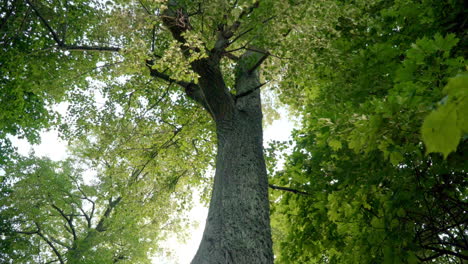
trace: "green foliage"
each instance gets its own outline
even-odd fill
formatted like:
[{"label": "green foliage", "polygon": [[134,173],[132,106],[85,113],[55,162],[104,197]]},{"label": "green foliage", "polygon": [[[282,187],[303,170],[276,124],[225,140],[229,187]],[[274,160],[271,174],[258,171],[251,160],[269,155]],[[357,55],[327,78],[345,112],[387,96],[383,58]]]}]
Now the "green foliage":
[{"label": "green foliage", "polygon": [[[177,214],[191,208],[192,188],[205,188],[208,196],[211,179],[206,177],[205,170],[213,160],[213,132],[207,116],[185,97],[179,87],[150,76],[146,61],[158,57],[168,58],[157,62],[159,67],[174,78],[191,81],[193,72],[187,71],[187,62],[177,52],[167,31],[162,29],[161,18],[149,15],[140,2],[134,1],[118,1],[105,3],[101,1],[7,1],[1,12],[1,29],[0,125],[1,161],[5,164],[1,171],[2,175],[0,211],[2,224],[0,262],[22,263],[56,261],[59,255],[68,263],[149,263],[151,255],[160,250],[156,242],[175,229],[181,234],[187,220]],[[24,136],[32,143],[39,143],[39,132],[54,125],[59,128],[63,138],[72,145],[71,154],[75,160],[56,163],[38,158],[13,158],[8,135]],[[67,114],[60,116],[53,111],[53,105],[65,101],[69,106]],[[201,49],[197,35],[187,35],[188,44]],[[119,52],[102,52],[101,47],[119,48]],[[161,3],[153,2],[146,7],[155,10],[160,7]],[[192,54],[193,60],[204,57],[201,52]],[[71,233],[69,219],[76,230],[76,237]],[[60,214],[56,207],[65,212],[66,216]]]},{"label": "green foliage", "polygon": [[[310,195],[280,194],[272,192],[272,219],[278,263],[459,263],[466,255],[465,249],[467,175],[466,170],[466,95],[467,85],[463,49],[466,45],[462,27],[464,14],[458,1],[335,1],[344,10],[336,20],[327,20],[336,32],[325,37],[323,41],[328,46],[310,50],[310,55],[297,65],[309,69],[308,76],[301,76],[299,72],[288,72],[282,84],[290,86],[283,93],[281,99],[290,104],[303,116],[303,128],[294,134],[294,152],[287,157],[286,168],[275,174],[271,181],[278,185],[305,191]],[[430,152],[442,152],[446,160],[438,155]]]},{"label": "green foliage", "polygon": [[468,118],[465,116],[468,111],[468,74],[464,73],[451,79],[450,79],[444,90],[447,96],[436,110],[430,113],[425,119],[422,128],[422,136],[427,148],[427,152],[441,152],[445,157],[452,152],[455,151],[461,138],[468,133]]},{"label": "green foliage", "polygon": [[[16,136],[27,139],[30,143],[38,143],[41,129],[48,128],[57,121],[58,116],[52,109],[52,105],[64,99],[64,95],[66,90],[85,84],[83,73],[90,70],[96,64],[97,54],[88,54],[81,52],[68,52],[59,48],[46,28],[26,1],[7,0],[3,2],[0,12],[1,17],[0,30],[0,57],[0,142],[2,146],[0,153],[0,162],[7,157],[12,150],[3,147],[10,144],[8,136]],[[88,26],[99,20],[90,4],[97,3],[89,1],[76,1],[64,4],[60,1],[31,1],[42,14],[44,18],[51,21],[51,26],[57,29],[57,33],[62,40],[69,44],[71,40],[80,36],[77,42],[85,42],[82,38],[83,34],[91,34],[95,27]]]},{"label": "green foliage", "polygon": [[[125,182],[117,183],[119,191],[109,191],[106,181],[91,181],[77,165],[70,160],[62,162],[53,162],[47,159],[29,158],[21,158],[5,168],[4,187],[9,189],[9,193],[1,198],[2,216],[11,229],[3,234],[2,243],[10,243],[1,256],[4,262],[27,263],[31,261],[40,262],[56,260],[59,255],[69,263],[111,263],[117,260],[126,263],[151,263],[147,256],[156,250],[154,242],[164,236],[162,228],[164,225],[164,232],[178,227],[181,221],[170,219],[168,209],[179,207],[166,190],[168,183],[161,183],[148,186],[148,181],[143,185],[141,179],[130,179]],[[53,244],[59,253],[54,253],[48,243]],[[97,173],[114,173],[109,170]],[[145,169],[141,173],[148,173]],[[113,176],[118,177],[115,171]]]}]

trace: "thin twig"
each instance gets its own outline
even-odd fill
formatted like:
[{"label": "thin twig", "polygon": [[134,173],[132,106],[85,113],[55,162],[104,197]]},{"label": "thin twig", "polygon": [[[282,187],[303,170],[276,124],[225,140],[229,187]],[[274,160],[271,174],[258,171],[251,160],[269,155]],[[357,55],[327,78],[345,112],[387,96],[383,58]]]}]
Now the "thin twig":
[{"label": "thin twig", "polygon": [[282,187],[270,184],[269,183],[269,188],[277,190],[281,190],[290,192],[298,194],[307,195],[311,195],[311,194],[306,192],[290,188],[286,187]]},{"label": "thin twig", "polygon": [[271,53],[267,52],[256,62],[256,64],[252,66],[253,67],[249,69],[248,72],[249,75],[253,73],[268,57],[270,54]]},{"label": "thin twig", "polygon": [[269,82],[264,82],[266,83],[262,83],[251,89],[247,91],[240,93],[236,95],[235,94],[235,98],[236,100],[240,98],[248,95],[259,89],[263,86]]}]

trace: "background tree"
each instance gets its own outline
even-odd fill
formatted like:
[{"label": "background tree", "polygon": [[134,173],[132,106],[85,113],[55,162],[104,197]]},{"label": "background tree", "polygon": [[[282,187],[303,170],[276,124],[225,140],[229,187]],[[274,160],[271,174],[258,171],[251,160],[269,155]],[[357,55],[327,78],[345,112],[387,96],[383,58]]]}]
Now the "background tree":
[{"label": "background tree", "polygon": [[[70,160],[59,162],[36,158],[21,158],[5,168],[5,177],[9,191],[0,201],[3,220],[10,228],[3,235],[2,242],[9,246],[2,250],[2,262],[7,263],[53,263],[152,263],[147,257],[159,249],[156,243],[169,232],[181,228],[184,219],[171,217],[171,212],[182,210],[181,200],[175,199],[174,181],[183,175],[172,176],[172,180],[167,182],[154,176],[159,174],[154,164],[154,159],[150,159],[144,165],[134,168],[121,166],[96,169],[97,176],[84,176],[84,171]],[[115,179],[111,185],[109,178]],[[131,168],[131,174],[125,175]]]},{"label": "background tree", "polygon": [[[347,9],[347,15],[339,18],[336,28],[340,34],[328,36],[329,47],[318,52],[303,64],[311,71],[304,90],[296,89],[293,97],[282,97],[304,114],[302,129],[295,132],[294,151],[287,159],[286,168],[276,174],[274,183],[303,191],[306,195],[274,193],[273,222],[279,263],[463,263],[468,259],[467,228],[467,199],[466,123],[468,80],[464,58],[466,46],[466,12],[461,1],[338,1],[340,9]],[[302,100],[297,103],[297,93]]]}]

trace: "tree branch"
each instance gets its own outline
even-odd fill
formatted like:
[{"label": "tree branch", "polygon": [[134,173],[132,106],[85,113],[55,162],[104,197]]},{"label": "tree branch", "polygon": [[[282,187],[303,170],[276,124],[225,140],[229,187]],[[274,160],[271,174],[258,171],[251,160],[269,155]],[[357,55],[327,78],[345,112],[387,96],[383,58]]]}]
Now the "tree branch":
[{"label": "tree branch", "polygon": [[77,237],[74,225],[73,224],[73,217],[71,214],[68,218],[67,216],[64,212],[64,211],[60,209],[60,208],[53,204],[51,206],[59,212],[60,214],[67,222],[73,236],[73,240],[77,240]]},{"label": "tree branch", "polygon": [[[233,44],[235,42],[243,36],[245,35],[254,29],[254,27],[250,27],[237,35],[234,39],[229,42],[229,45]],[[262,24],[266,24],[267,23],[271,20],[277,17],[276,15],[274,16],[272,16],[262,21]]]},{"label": "tree branch", "polygon": [[236,100],[240,98],[248,95],[259,89],[264,86],[264,85],[269,82],[264,82],[266,83],[262,83],[251,89],[247,91],[240,93],[236,95],[235,94],[235,98]]},{"label": "tree branch", "polygon": [[[237,31],[241,24],[240,20],[244,17],[253,12],[259,5],[259,1],[257,0],[250,6],[242,11],[234,22],[229,26],[227,26],[223,24],[219,25],[218,36],[217,40],[215,44],[213,52],[216,53],[222,54],[224,51],[226,47],[227,47],[235,41],[229,41],[230,38],[234,36],[235,32]],[[250,31],[254,28],[247,30]],[[248,32],[244,32],[242,35],[246,33]]]},{"label": "tree branch", "polygon": [[58,44],[58,46],[60,49],[72,51],[105,51],[114,52],[118,52],[122,49],[119,47],[115,47],[99,46],[95,46],[75,45],[67,45],[63,43],[62,44]]},{"label": "tree branch", "polygon": [[311,194],[306,192],[290,188],[286,187],[282,187],[270,184],[269,183],[269,188],[273,189],[278,190],[286,191],[298,194],[307,195],[311,195]]},{"label": "tree branch", "polygon": [[248,74],[252,74],[266,59],[270,54],[271,53],[267,52],[256,62],[256,64],[251,67],[248,71]]},{"label": "tree branch", "polygon": [[50,239],[51,240],[55,243],[59,245],[68,249],[69,250],[71,250],[71,247],[57,239],[49,235]]},{"label": "tree branch", "polygon": [[92,206],[90,214],[88,215],[82,207],[77,205],[79,209],[83,214],[83,215],[86,219],[88,228],[91,228],[91,221],[93,217],[95,209],[95,201],[94,201],[90,198],[88,196],[83,190],[80,186],[80,184],[76,179],[69,175],[69,178],[76,184],[76,188],[78,189],[82,196],[83,197],[78,197],[81,199],[86,200],[92,204]]},{"label": "tree branch", "polygon": [[38,230],[37,234],[50,246],[52,250],[59,260],[59,261],[61,264],[65,264],[64,260],[61,254],[51,241],[43,234],[42,233],[39,224],[35,222],[35,224]]},{"label": "tree branch", "polygon": [[33,10],[46,27],[52,35],[52,36],[56,43],[60,46],[64,44],[63,42],[52,28],[47,21],[40,13],[36,7],[28,0],[26,0],[26,2]]},{"label": "tree branch", "polygon": [[454,256],[464,260],[468,260],[468,256],[460,253],[455,252],[445,249],[435,248],[437,247],[425,246],[423,245],[422,247],[426,249],[434,251],[438,253],[443,254]]},{"label": "tree branch", "polygon": [[61,40],[57,33],[55,32],[47,21],[41,14],[37,8],[29,1],[31,0],[26,0],[26,3],[31,7],[38,17],[48,30],[57,44],[60,49],[68,50],[73,51],[73,50],[78,51],[105,51],[118,52],[122,49],[118,47],[91,46],[81,45],[69,45],[65,44],[65,40]]},{"label": "tree branch", "polygon": [[122,199],[122,198],[120,195],[118,198],[113,201],[111,200],[113,199],[109,199],[109,204],[100,220],[97,225],[95,229],[96,231],[101,232],[106,231],[106,228],[104,227],[104,223],[106,219],[108,219],[113,210],[119,203]]},{"label": "tree branch", "polygon": [[88,228],[92,227],[91,226],[91,218],[79,205],[78,208],[83,214],[83,215],[85,218],[86,219]]},{"label": "tree branch", "polygon": [[170,83],[175,83],[184,88],[186,95],[193,100],[202,105],[204,109],[208,111],[209,114],[213,117],[214,115],[207,102],[204,94],[200,86],[192,82],[181,81],[173,79],[168,75],[160,72],[152,68],[153,62],[148,59],[147,65],[150,70],[150,75],[157,78],[161,79]]},{"label": "tree branch", "polygon": [[[216,43],[214,49],[210,51],[208,57],[191,62],[191,69],[200,76],[199,80],[199,84],[185,87],[187,95],[201,104],[210,114],[214,119],[218,120],[231,117],[234,109],[234,101],[224,81],[220,66],[220,61],[222,53],[222,49],[216,48]],[[183,37],[183,33],[192,29],[190,24],[188,15],[184,9],[178,5],[176,1],[173,0],[168,2],[168,8],[164,11],[162,16],[164,25],[169,29],[174,39],[178,41],[183,52],[186,57],[190,56],[189,52],[190,47],[187,47],[185,38]]]},{"label": "tree branch", "polygon": [[40,231],[38,230],[34,230],[36,231],[13,231],[16,233],[30,235],[36,234]]},{"label": "tree branch", "polygon": [[138,1],[143,8],[146,12],[148,15],[153,15],[151,13],[145,5],[143,4],[142,0],[138,0]]}]

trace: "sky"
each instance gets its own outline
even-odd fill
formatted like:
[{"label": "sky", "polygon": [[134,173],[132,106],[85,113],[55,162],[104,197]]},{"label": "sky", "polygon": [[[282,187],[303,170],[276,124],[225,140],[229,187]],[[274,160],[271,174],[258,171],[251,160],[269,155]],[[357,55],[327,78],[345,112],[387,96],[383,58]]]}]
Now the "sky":
[{"label": "sky", "polygon": [[[162,264],[189,264],[195,254],[202,237],[206,219],[209,209],[201,205],[198,201],[194,201],[194,207],[187,213],[193,222],[188,239],[184,242],[179,241],[175,235],[168,238],[162,245],[173,253],[169,256],[162,256],[153,258],[153,263]],[[50,131],[41,133],[41,144],[32,146],[25,139],[11,138],[13,145],[17,147],[20,154],[28,155],[32,149],[37,156],[46,156],[55,161],[64,160],[67,156],[67,146],[66,142],[59,139],[57,130]],[[267,146],[267,143],[272,140],[283,141],[290,139],[291,130],[295,127],[294,123],[288,120],[290,117],[285,110],[280,110],[280,118],[264,129],[264,146]],[[63,105],[58,107],[59,112],[63,112],[67,107]],[[200,196],[194,194],[195,199]]]}]

